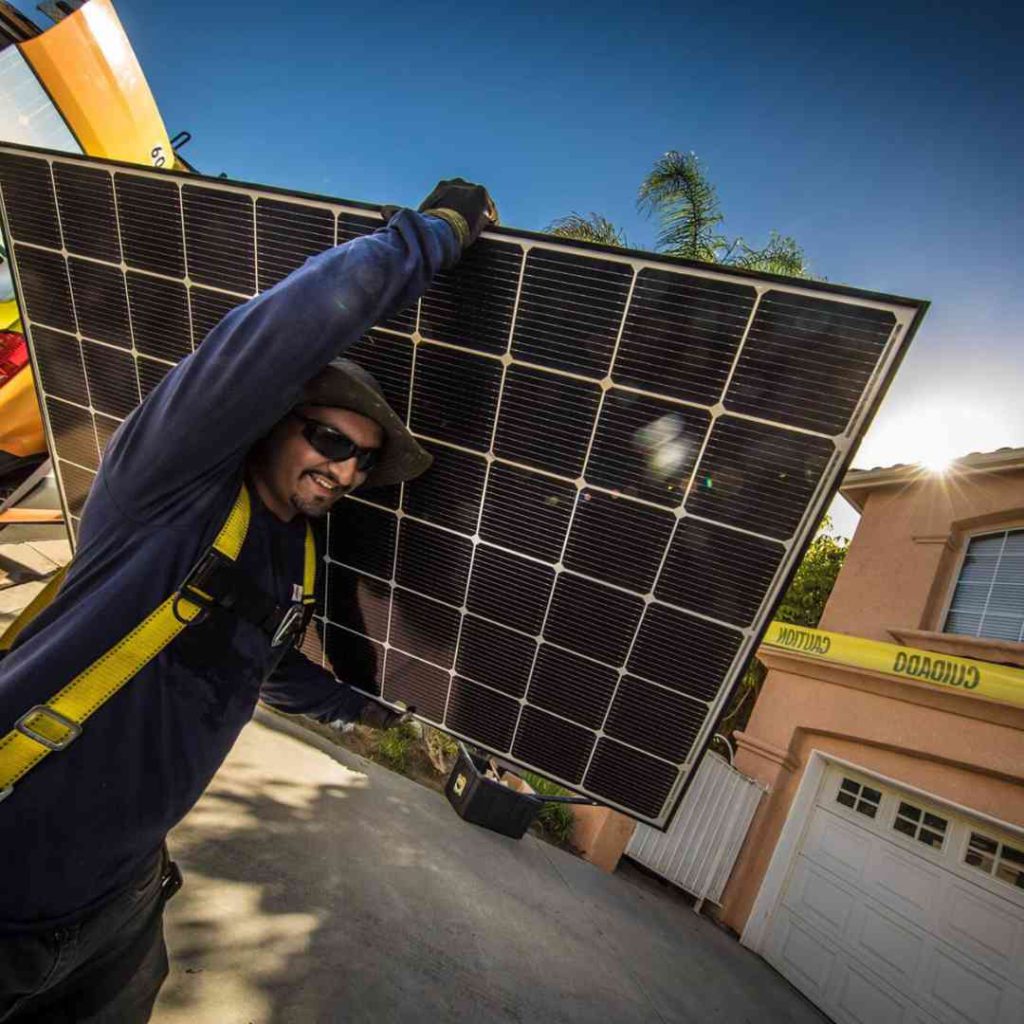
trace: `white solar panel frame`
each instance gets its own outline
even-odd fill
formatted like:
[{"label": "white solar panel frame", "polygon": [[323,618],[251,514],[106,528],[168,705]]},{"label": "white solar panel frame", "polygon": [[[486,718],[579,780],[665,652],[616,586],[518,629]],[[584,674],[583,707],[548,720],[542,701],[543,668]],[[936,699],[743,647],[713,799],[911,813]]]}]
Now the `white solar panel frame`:
[{"label": "white solar panel frame", "polygon": [[[641,270],[678,271],[687,275],[733,283],[741,282],[755,289],[756,297],[721,393],[724,398],[742,356],[748,334],[756,316],[761,299],[767,291],[786,292],[794,295],[822,298],[856,307],[883,310],[892,314],[895,320],[889,339],[844,431],[832,435],[728,410],[729,417],[768,425],[795,433],[828,439],[835,446],[832,455],[793,535],[785,541],[731,524],[693,515],[685,510],[686,497],[674,511],[676,523],[686,516],[780,544],[785,548],[785,554],[768,591],[752,624],[747,628],[702,613],[690,607],[683,608],[654,597],[653,592],[671,546],[671,537],[666,545],[650,592],[643,596],[645,605],[656,602],[741,633],[743,638],[715,700],[704,702],[688,694],[682,695],[707,706],[708,713],[685,762],[672,762],[640,747],[632,748],[646,756],[677,768],[676,779],[663,803],[659,815],[648,816],[620,803],[589,791],[579,783],[553,775],[551,771],[514,757],[507,751],[494,751],[500,756],[553,779],[576,791],[590,795],[600,802],[661,829],[667,828],[696,764],[711,738],[714,725],[754,651],[775,607],[786,589],[804,549],[811,539],[873,414],[926,309],[927,303],[831,285],[750,272],[741,272],[709,265],[601,246],[564,242],[549,236],[501,228],[486,233],[482,237],[505,243],[516,243],[523,249],[516,294],[504,354],[492,355],[477,349],[425,337],[419,332],[421,305],[416,303],[416,328],[411,335],[400,331],[378,326],[375,331],[412,340],[412,365],[406,423],[411,419],[416,381],[416,360],[421,346],[425,344],[458,352],[477,358],[489,359],[501,366],[501,384],[491,434],[491,448],[485,456],[488,463],[497,462],[518,467],[531,473],[574,484],[579,491],[584,485],[583,477],[571,479],[529,464],[512,461],[494,454],[493,447],[509,367],[514,365],[593,384],[594,378],[523,360],[513,355],[512,346],[529,251],[536,249],[576,255],[595,256],[630,268],[632,276],[610,363],[613,369],[627,319],[638,274]],[[339,201],[248,184],[160,170],[153,170],[113,161],[86,160],[49,151],[0,143],[0,153],[8,152],[14,155],[43,157],[49,162],[52,180],[54,165],[64,163],[107,170],[111,177],[118,172],[130,172],[133,176],[177,184],[182,215],[182,251],[187,269],[188,248],[185,242],[185,206],[181,192],[183,186],[194,185],[228,194],[247,196],[252,204],[254,230],[253,247],[253,274],[258,288],[259,278],[258,238],[256,231],[256,200],[262,198],[328,211],[333,215],[334,244],[338,243],[338,222],[341,215],[365,217],[380,216],[378,207],[347,201]],[[12,242],[25,247],[58,253],[66,259],[71,253],[63,246],[57,250],[8,237],[8,248],[26,334],[30,342],[30,352],[48,444],[54,451],[54,433],[45,401],[32,335],[34,324],[26,311]],[[601,729],[591,730],[598,734],[580,779],[585,779],[596,752],[619,686],[626,673],[627,653],[622,662],[623,667],[613,666],[619,674],[615,692],[610,696]],[[710,410],[712,419],[692,468],[686,496],[690,493],[715,421],[726,411],[721,398]],[[615,382],[616,389],[659,399],[686,408],[708,410],[707,406],[674,398],[664,392],[653,392]],[[600,422],[601,409],[612,382],[610,374],[600,382],[601,394],[583,463],[584,473]],[[62,474],[59,470],[56,474],[66,522],[70,523],[73,544],[79,517],[72,516]],[[471,579],[480,537],[479,530],[490,475],[488,471],[477,512],[477,527],[467,579]],[[448,700],[456,672],[457,654],[467,614],[464,597],[452,669],[436,666],[449,674]],[[132,266],[132,272],[186,285],[190,290],[195,283],[187,275],[184,279]],[[119,265],[77,253],[73,254],[75,258],[127,271],[118,217],[118,235],[123,259]],[[439,529],[465,536],[438,523],[417,518],[404,511],[401,499],[397,510],[387,509],[400,519],[409,518]],[[555,567],[557,574],[564,570],[562,559],[569,541],[578,504],[574,502],[563,542],[562,555]],[[244,302],[253,296],[201,283],[201,288]],[[424,440],[479,456],[481,452],[422,434],[417,434]],[[140,357],[173,367],[175,363],[142,353],[136,347],[133,332],[131,355],[137,362]],[[573,574],[630,594],[637,593],[603,579],[593,578],[573,568]],[[486,747],[478,738],[461,734],[440,722],[424,719],[471,743]],[[665,511],[665,507],[638,497],[618,495],[621,499]],[[75,332],[78,341],[86,340],[93,344],[124,350],[79,332]],[[3,194],[0,187],[0,213],[5,231],[9,236],[7,215]],[[398,545],[396,541],[391,578],[377,577],[393,586],[398,558]],[[190,303],[188,303],[192,351],[196,346],[195,327]],[[562,718],[576,726],[583,724],[544,707],[544,714]],[[614,490],[586,481],[589,490],[615,494]],[[347,499],[382,509],[380,505],[357,495]],[[523,552],[488,541],[487,544],[526,558]],[[522,721],[522,709],[528,702],[526,694],[519,699],[521,707],[516,729]],[[544,620],[550,611],[556,587],[552,585]],[[630,652],[639,635],[642,618],[633,632]],[[318,616],[321,623],[330,622],[330,609],[328,605],[323,615]],[[616,743],[631,746],[620,737],[613,737]],[[90,406],[90,414],[106,415]],[[74,305],[74,291],[69,278],[69,288]],[[58,224],[63,235],[58,201]],[[325,551],[324,562],[330,564],[331,558]],[[394,613],[394,601],[390,604],[389,617]],[[336,623],[331,623],[332,628],[346,629]],[[662,685],[652,680],[644,680],[655,686]],[[97,436],[97,447],[102,452],[102,445]],[[82,470],[93,473],[88,467],[78,466]],[[487,684],[474,680],[478,685],[488,688]],[[385,651],[393,646],[384,641]],[[423,594],[426,598],[436,601],[436,597]],[[534,653],[534,666],[540,652]],[[60,195],[53,181],[55,196]],[[358,568],[362,575],[373,575]],[[493,622],[507,629],[507,624]],[[578,650],[569,652],[580,657]],[[53,327],[40,322],[38,326]],[[133,329],[129,316],[129,331]],[[328,521],[328,550],[330,525]]]}]

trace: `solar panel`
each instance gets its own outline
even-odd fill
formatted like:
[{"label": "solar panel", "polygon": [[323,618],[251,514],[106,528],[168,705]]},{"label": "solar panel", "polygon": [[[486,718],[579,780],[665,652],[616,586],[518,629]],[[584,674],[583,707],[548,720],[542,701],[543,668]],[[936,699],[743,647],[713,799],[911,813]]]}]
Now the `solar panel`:
[{"label": "solar panel", "polygon": [[[415,305],[373,329],[350,353],[376,375],[390,401],[436,458],[433,468],[416,482],[346,498],[328,519],[318,615],[329,659],[340,675],[368,692],[415,704],[424,720],[653,824],[665,827],[729,694],[770,617],[926,307],[920,302],[499,229],[488,234]],[[282,279],[314,252],[373,230],[382,221],[371,206],[0,145],[0,196],[62,495],[73,531],[105,445],[118,423],[232,307]]]}]

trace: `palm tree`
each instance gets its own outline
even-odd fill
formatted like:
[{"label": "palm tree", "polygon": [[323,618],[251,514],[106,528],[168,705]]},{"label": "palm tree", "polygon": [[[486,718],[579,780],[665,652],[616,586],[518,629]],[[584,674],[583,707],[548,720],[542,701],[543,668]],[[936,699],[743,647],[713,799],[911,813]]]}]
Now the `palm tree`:
[{"label": "palm tree", "polygon": [[[696,154],[672,150],[660,157],[640,186],[637,200],[638,210],[659,222],[656,251],[680,257],[797,277],[810,277],[804,253],[793,238],[772,232],[766,245],[760,248],[751,247],[740,237],[729,239],[721,230],[724,219],[715,188]],[[624,233],[605,217],[594,212],[586,216],[574,213],[553,222],[546,230],[561,237],[619,246],[627,245]]]},{"label": "palm tree", "polygon": [[628,247],[628,242],[624,233],[606,218],[596,213],[585,215],[574,212],[555,221],[546,229],[551,233],[560,237],[577,241],[595,242],[620,247]]},{"label": "palm tree", "polygon": [[718,231],[724,217],[721,211],[716,191],[694,153],[682,154],[677,151],[670,151],[658,159],[640,187],[637,200],[638,209],[643,213],[657,218],[660,228],[657,240],[658,250],[669,254],[707,262],[719,262],[719,254],[728,247],[728,242]]}]

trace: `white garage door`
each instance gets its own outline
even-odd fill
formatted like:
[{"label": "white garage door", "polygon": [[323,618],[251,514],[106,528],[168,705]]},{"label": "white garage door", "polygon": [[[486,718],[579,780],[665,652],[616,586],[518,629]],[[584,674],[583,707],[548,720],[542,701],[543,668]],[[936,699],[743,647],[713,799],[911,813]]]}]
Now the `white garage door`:
[{"label": "white garage door", "polygon": [[846,769],[832,767],[825,773],[821,789],[779,901],[770,919],[763,951],[768,961],[837,1022],[858,1024],[1024,1024],[1024,840]]}]

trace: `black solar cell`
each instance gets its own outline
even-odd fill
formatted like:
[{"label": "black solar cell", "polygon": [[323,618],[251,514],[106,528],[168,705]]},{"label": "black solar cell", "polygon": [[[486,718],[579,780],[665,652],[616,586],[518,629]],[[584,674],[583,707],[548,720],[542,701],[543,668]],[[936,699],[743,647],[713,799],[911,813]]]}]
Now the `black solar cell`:
[{"label": "black solar cell", "polygon": [[336,672],[348,682],[371,694],[380,695],[383,675],[385,649],[383,645],[359,634],[327,623],[324,642],[326,658],[329,665],[337,666]]},{"label": "black solar cell", "polygon": [[511,744],[520,706],[518,701],[456,675],[452,681],[445,722],[449,728],[462,734],[479,738],[479,742],[501,752],[507,751]]},{"label": "black solar cell", "polygon": [[33,330],[33,342],[40,370],[40,382],[45,393],[88,408],[89,400],[84,368],[77,339],[72,335],[38,326]]},{"label": "black solar cell", "polygon": [[[540,648],[527,694],[529,703],[580,723],[595,730],[601,725],[612,693],[618,680],[618,674],[615,669],[546,643]],[[539,730],[548,719],[542,715],[533,720],[533,728]]]},{"label": "black solar cell", "polygon": [[607,735],[664,758],[671,762],[680,762],[685,760],[708,713],[707,705],[648,682],[627,675],[624,676],[609,710],[605,728]]},{"label": "black solar cell", "polygon": [[675,522],[674,515],[662,509],[644,505],[596,490],[586,489],[580,492],[565,554],[565,566],[579,572],[642,593],[648,591],[653,583]]},{"label": "black solar cell", "polygon": [[49,396],[44,403],[52,436],[52,445],[56,452],[65,459],[91,469],[97,469],[99,464],[99,455],[93,419],[87,409]]},{"label": "black solar cell", "polygon": [[256,243],[258,270],[258,286],[261,291],[274,285],[300,266],[309,258],[334,245],[335,218],[331,210],[325,207],[315,207],[265,198],[256,201]]},{"label": "black solar cell", "polygon": [[397,586],[393,591],[389,637],[389,644],[403,651],[445,668],[451,668],[454,664],[455,649],[461,617],[458,609],[433,599],[425,597]]},{"label": "black solar cell", "polygon": [[519,462],[570,478],[577,478],[582,470],[600,396],[600,388],[593,383],[520,366],[511,366],[508,371],[503,391],[494,448],[495,454],[510,461]]},{"label": "black solar cell", "polygon": [[515,697],[520,697],[525,692],[537,649],[537,641],[533,638],[470,614],[464,617],[462,631],[459,641],[456,669],[463,675],[475,680],[485,682],[490,686]]},{"label": "black solar cell", "polygon": [[60,250],[62,244],[50,169],[46,160],[4,152],[0,154],[0,187],[3,191],[7,221],[12,237],[24,242]]},{"label": "black solar cell", "polygon": [[558,576],[544,629],[544,638],[580,653],[616,665],[623,664],[644,607],[644,599],[564,571]]},{"label": "black solar cell", "polygon": [[185,277],[184,244],[182,234],[183,224],[179,188],[176,181],[118,171],[114,176],[119,228],[124,258],[129,267],[166,275],[180,279]]},{"label": "black solar cell", "polygon": [[85,367],[89,381],[91,401],[94,409],[118,418],[125,418],[141,400],[136,369],[136,360],[125,350],[85,340],[81,344]]},{"label": "black solar cell", "polygon": [[838,434],[845,430],[896,324],[892,311],[858,307],[829,300],[772,291],[762,297],[724,402],[727,409],[823,433]]},{"label": "black solar cell", "polygon": [[413,430],[423,435],[483,452],[489,449],[501,378],[501,366],[497,361],[433,345],[423,344],[416,349],[415,384],[412,395],[411,425]]},{"label": "black solar cell", "polygon": [[476,551],[467,602],[469,610],[508,626],[530,633],[537,633],[543,621],[556,572],[551,567],[481,543]]},{"label": "black solar cell", "polygon": [[697,617],[655,602],[648,606],[627,665],[631,672],[704,700],[713,700],[734,661],[743,639],[739,631]]},{"label": "black solar cell", "polygon": [[332,513],[328,539],[329,555],[333,560],[378,577],[389,579],[393,572],[397,522],[393,514],[358,501],[348,499],[339,503]]},{"label": "black solar cell", "polygon": [[429,471],[406,486],[403,507],[409,514],[469,535],[475,534],[487,467],[484,456],[428,441],[424,446],[435,458]]},{"label": "black solar cell", "polygon": [[749,626],[769,589],[786,550],[780,543],[684,516],[678,525],[655,589],[656,596],[663,601],[699,611],[711,617],[742,626]]},{"label": "black solar cell", "polygon": [[595,741],[595,735],[591,730],[542,711],[530,704],[523,707],[512,748],[512,754],[524,762],[573,784],[578,784],[582,778]]},{"label": "black solar cell", "polygon": [[461,608],[465,596],[472,545],[469,538],[408,518],[403,519],[400,529],[398,557],[395,569],[395,579],[401,585],[447,602]]},{"label": "black solar cell", "polygon": [[512,548],[552,563],[558,560],[561,555],[577,489],[571,484],[515,466],[494,462],[488,478],[480,528],[480,537],[497,545]]},{"label": "black solar cell", "polygon": [[794,533],[835,451],[833,443],[827,439],[807,434],[798,434],[770,425],[724,416],[715,422],[697,469],[693,486],[684,506],[693,514],[784,540]]},{"label": "black solar cell", "polygon": [[614,803],[632,808],[636,813],[656,818],[668,799],[679,774],[678,767],[630,748],[607,738],[602,738],[598,744],[584,782],[588,791]]},{"label": "black solar cell", "polygon": [[253,202],[250,196],[185,184],[182,189],[187,269],[192,282],[235,292],[248,297],[256,292],[255,264],[255,227]]},{"label": "black solar cell", "polygon": [[456,267],[438,275],[421,302],[419,333],[426,339],[459,345],[472,350],[499,355],[506,350],[522,262],[520,246],[484,240],[470,249]]},{"label": "black solar cell", "polygon": [[66,265],[60,254],[46,250],[31,248],[15,243],[14,252],[25,310],[31,322],[73,333],[77,328]]},{"label": "black solar cell", "polygon": [[73,515],[80,516],[88,496],[95,475],[71,463],[60,461],[61,476],[69,510]]},{"label": "black solar cell", "polygon": [[137,350],[144,354],[177,363],[192,351],[188,290],[183,284],[141,273],[129,272],[126,277],[132,336]]},{"label": "black solar cell", "polygon": [[387,639],[390,612],[391,588],[389,583],[358,573],[343,566],[331,563],[328,568],[327,579],[326,612],[331,622],[383,642]]},{"label": "black solar cell", "polygon": [[386,654],[382,695],[389,701],[402,702],[407,706],[415,705],[419,713],[436,722],[443,722],[451,676],[447,670],[441,669],[392,648]]},{"label": "black solar cell", "polygon": [[613,387],[605,396],[585,473],[589,483],[673,508],[681,504],[711,418],[705,410],[669,402]]},{"label": "black solar cell", "polygon": [[597,379],[604,378],[608,373],[633,275],[630,265],[597,258],[535,248],[527,256],[518,313],[512,341],[512,354],[518,359]]},{"label": "black solar cell", "polygon": [[60,208],[60,223],[65,247],[71,253],[118,264],[122,261],[112,177],[108,172],[65,163],[53,164],[53,177]]},{"label": "black solar cell", "polygon": [[615,382],[680,399],[710,406],[720,399],[753,307],[756,292],[748,285],[683,273],[645,268],[639,273],[612,373]]},{"label": "black solar cell", "polygon": [[70,256],[68,266],[74,298],[74,307],[80,332],[85,337],[130,350],[133,346],[129,322],[125,276],[118,268]]}]

